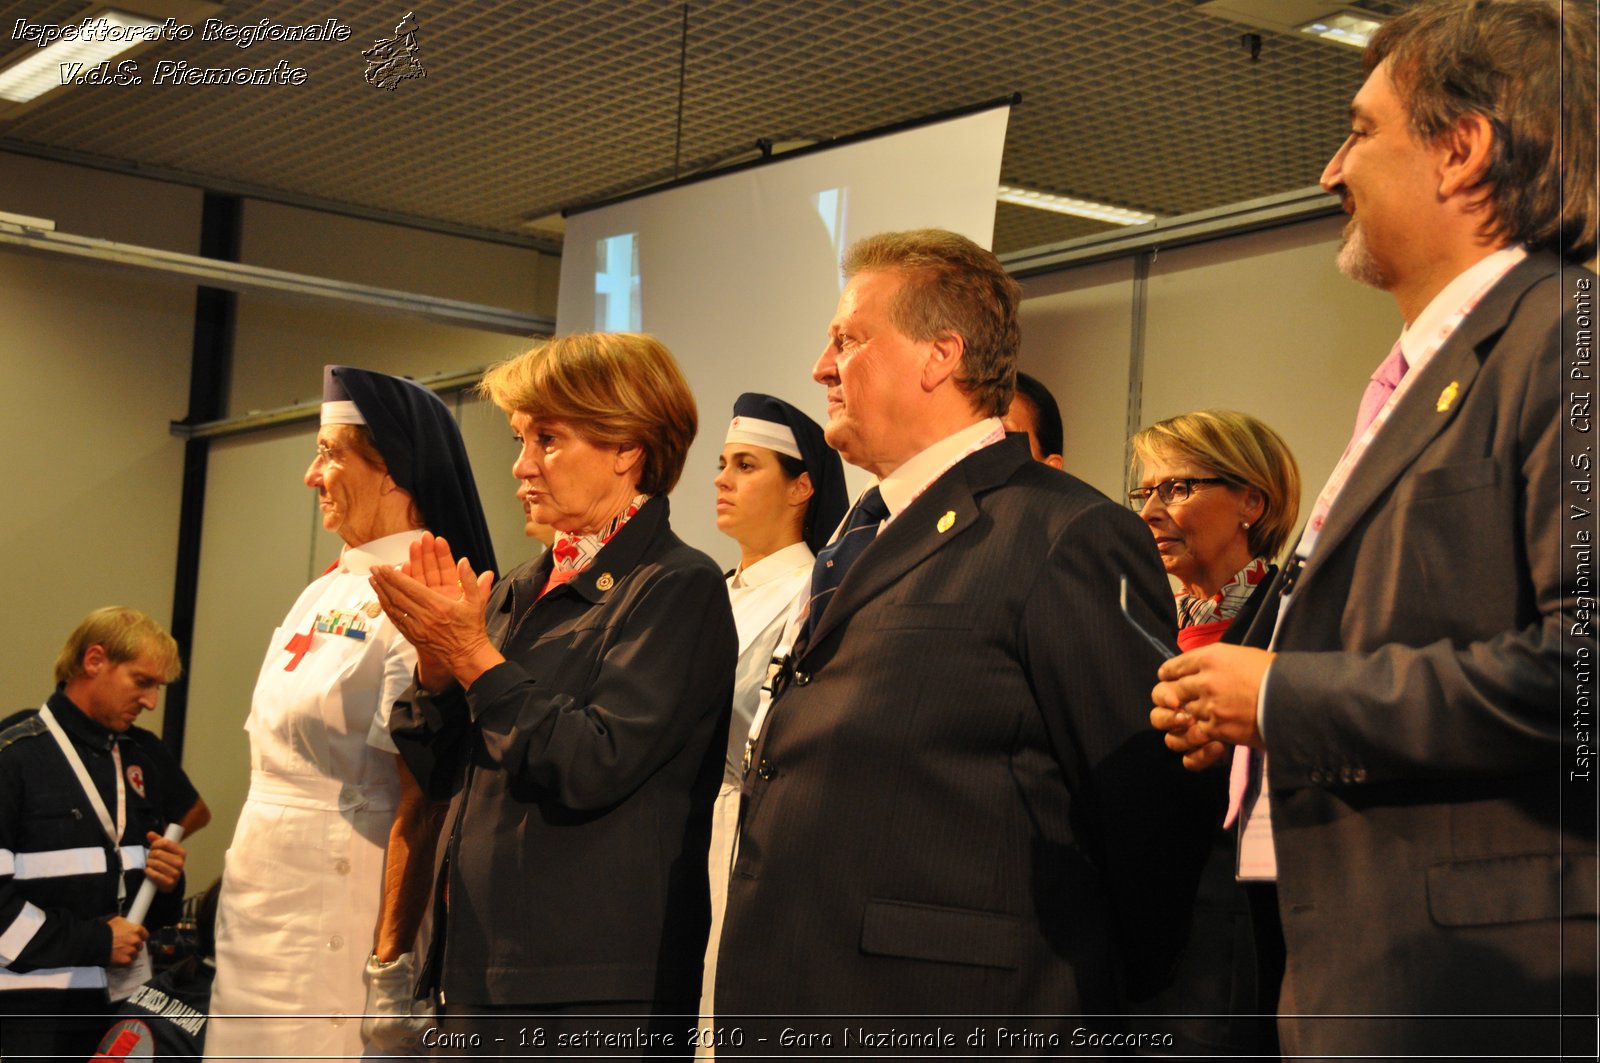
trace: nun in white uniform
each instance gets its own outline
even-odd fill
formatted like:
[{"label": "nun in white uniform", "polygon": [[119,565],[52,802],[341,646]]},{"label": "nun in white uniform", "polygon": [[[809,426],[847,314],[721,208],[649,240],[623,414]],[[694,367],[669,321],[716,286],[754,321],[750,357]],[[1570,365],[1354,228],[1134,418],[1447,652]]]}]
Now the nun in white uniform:
[{"label": "nun in white uniform", "polygon": [[795,629],[789,624],[805,599],[816,551],[827,543],[849,506],[840,458],[825,442],[821,426],[791,404],[765,394],[745,393],[737,399],[715,477],[717,527],[740,544],[741,562],[727,579],[739,648],[724,778],[714,809],[709,859],[712,917],[704,972],[701,1015],[711,1016],[716,954],[727,897],[727,884],[734,847],[745,746],[753,722],[770,698],[769,673],[788,651]]},{"label": "nun in white uniform", "polygon": [[391,705],[411,682],[417,655],[380,610],[367,578],[372,565],[402,565],[425,528],[442,536],[479,571],[495,567],[488,532],[460,433],[448,409],[435,395],[412,382],[349,367],[329,366],[325,371],[321,427],[305,483],[317,491],[323,525],[346,542],[339,559],[303,592],[269,642],[245,727],[251,739],[251,788],[226,859],[217,925],[216,976],[206,1058],[353,1058],[376,1048],[396,1050],[400,1024],[370,1024],[365,1037],[361,1015],[368,1010],[405,1011],[409,1006],[413,949],[428,882],[385,881],[385,854],[389,843],[430,849],[432,842],[420,790],[401,765],[387,727]]}]

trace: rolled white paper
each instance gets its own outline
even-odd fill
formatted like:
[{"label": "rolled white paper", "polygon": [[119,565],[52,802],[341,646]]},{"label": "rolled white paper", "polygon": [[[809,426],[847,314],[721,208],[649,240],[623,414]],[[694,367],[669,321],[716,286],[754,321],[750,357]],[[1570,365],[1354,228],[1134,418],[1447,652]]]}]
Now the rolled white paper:
[{"label": "rolled white paper", "polygon": [[[126,917],[129,922],[142,925],[157,890],[156,883],[147,877],[142,883]],[[170,841],[179,842],[185,834],[184,827],[179,823],[170,823],[163,836]]]}]

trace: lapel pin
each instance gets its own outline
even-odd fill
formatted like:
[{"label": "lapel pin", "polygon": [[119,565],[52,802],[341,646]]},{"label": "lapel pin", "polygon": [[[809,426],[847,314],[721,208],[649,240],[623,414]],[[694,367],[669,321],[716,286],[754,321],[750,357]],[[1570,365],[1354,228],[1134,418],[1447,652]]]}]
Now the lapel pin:
[{"label": "lapel pin", "polygon": [[1453,380],[1442,390],[1436,404],[1436,411],[1441,413],[1446,412],[1450,409],[1460,390],[1459,382]]},{"label": "lapel pin", "polygon": [[601,574],[596,581],[596,586],[599,591],[603,592],[607,592],[614,586],[615,581],[611,573],[607,572]]},{"label": "lapel pin", "polygon": [[365,605],[364,610],[367,616],[375,619],[379,614],[382,608],[375,599]]},{"label": "lapel pin", "polygon": [[945,533],[954,525],[956,518],[954,511],[947,511],[939,520],[936,526],[939,533]]}]

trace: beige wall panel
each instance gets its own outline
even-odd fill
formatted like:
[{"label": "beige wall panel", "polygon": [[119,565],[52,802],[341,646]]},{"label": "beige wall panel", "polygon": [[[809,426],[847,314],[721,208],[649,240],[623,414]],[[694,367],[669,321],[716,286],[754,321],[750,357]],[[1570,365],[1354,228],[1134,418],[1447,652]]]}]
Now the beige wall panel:
[{"label": "beige wall panel", "polygon": [[1132,324],[1133,262],[1127,259],[1062,271],[1023,280],[1021,369],[1041,380],[1055,396],[1061,408],[1064,425],[1064,466],[1068,471],[1115,498],[1121,490]]},{"label": "beige wall panel", "polygon": [[361,284],[483,304],[555,317],[560,257],[528,248],[404,227],[257,200],[247,200],[242,258],[250,264]]},{"label": "beige wall panel", "polygon": [[[51,688],[54,657],[73,626],[90,610],[106,604],[131,604],[169,623],[175,560],[183,445],[169,434],[168,422],[185,416],[194,300],[192,289],[136,274],[0,250],[0,451],[8,456],[4,481],[7,504],[0,512],[0,548],[10,560],[9,608],[0,615],[0,636],[9,666],[0,676],[0,710],[6,713],[38,704]],[[74,167],[0,154],[0,209],[56,219],[63,230],[192,252],[198,241],[199,192],[149,181],[119,180]],[[141,723],[160,732],[160,710]]]},{"label": "beige wall panel", "polygon": [[1401,324],[1391,297],[1343,278],[1334,265],[1342,219],[1322,220],[1160,253],[1149,278],[1142,418],[1144,424],[1196,408],[1231,407],[1259,417],[1282,434],[1297,457],[1303,477],[1302,519],[1346,445],[1367,379],[1392,346]]},{"label": "beige wall panel", "polygon": [[[526,312],[554,315],[559,259],[532,250],[414,230],[251,200],[245,206],[240,257],[249,264]],[[359,308],[316,305],[300,301],[254,296],[240,299],[229,410],[234,415],[319,399],[322,364],[339,363],[418,378],[481,367],[526,350],[531,339],[411,319]]]},{"label": "beige wall panel", "polygon": [[258,296],[240,297],[236,328],[233,378],[227,407],[231,416],[320,399],[324,364],[341,364],[421,379],[441,373],[474,370],[515,355],[533,345],[530,339],[384,315],[357,307],[340,308],[316,306]]},{"label": "beige wall panel", "polygon": [[58,232],[198,255],[202,192],[195,188],[105,172],[84,167],[0,152],[0,210],[53,220]]}]

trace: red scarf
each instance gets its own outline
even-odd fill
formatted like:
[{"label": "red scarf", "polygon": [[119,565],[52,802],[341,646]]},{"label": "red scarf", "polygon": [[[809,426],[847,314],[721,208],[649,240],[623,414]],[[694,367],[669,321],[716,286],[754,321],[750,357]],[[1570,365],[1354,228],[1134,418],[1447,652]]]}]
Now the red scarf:
[{"label": "red scarf", "polygon": [[1235,575],[1216,595],[1204,598],[1183,591],[1176,594],[1178,617],[1178,644],[1183,652],[1218,641],[1270,568],[1265,558],[1255,558]]},{"label": "red scarf", "polygon": [[623,512],[611,519],[599,532],[583,535],[568,533],[558,533],[552,548],[554,563],[550,576],[540,596],[574,578],[591,565],[600,551],[641,507],[650,498],[646,494],[637,494],[630,502]]}]

